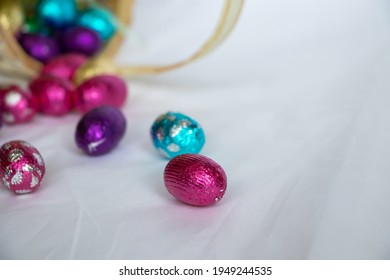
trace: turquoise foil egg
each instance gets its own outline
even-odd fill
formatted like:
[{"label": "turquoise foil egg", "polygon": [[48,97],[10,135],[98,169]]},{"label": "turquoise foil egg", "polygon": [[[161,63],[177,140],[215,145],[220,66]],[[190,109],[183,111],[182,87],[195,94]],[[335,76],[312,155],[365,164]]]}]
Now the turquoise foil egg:
[{"label": "turquoise foil egg", "polygon": [[205,137],[204,132],[200,125],[193,119],[181,113],[167,112],[167,113],[159,116],[154,122],[151,128],[151,135],[154,146],[161,154],[168,158],[172,158],[182,154],[196,154],[200,152],[205,142]]},{"label": "turquoise foil egg", "polygon": [[60,28],[68,26],[72,24],[76,19],[77,13],[77,9],[76,5],[75,0],[39,0],[37,7],[37,16],[44,22],[51,26],[56,28]]},{"label": "turquoise foil egg", "polygon": [[77,25],[80,26],[91,29],[97,32],[102,40],[107,41],[113,36],[117,29],[117,24],[115,19],[113,15],[107,10],[99,8],[89,8],[80,14],[77,20]]}]

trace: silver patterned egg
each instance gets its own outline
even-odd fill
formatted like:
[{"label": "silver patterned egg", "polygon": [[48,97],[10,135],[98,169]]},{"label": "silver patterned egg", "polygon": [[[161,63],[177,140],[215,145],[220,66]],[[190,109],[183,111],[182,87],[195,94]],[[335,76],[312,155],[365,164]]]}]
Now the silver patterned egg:
[{"label": "silver patterned egg", "polygon": [[15,193],[20,194],[30,193],[37,190],[41,184],[42,181],[45,174],[45,166],[43,158],[37,149],[27,142],[18,140],[8,142],[2,145],[0,149],[0,177],[3,185]]}]

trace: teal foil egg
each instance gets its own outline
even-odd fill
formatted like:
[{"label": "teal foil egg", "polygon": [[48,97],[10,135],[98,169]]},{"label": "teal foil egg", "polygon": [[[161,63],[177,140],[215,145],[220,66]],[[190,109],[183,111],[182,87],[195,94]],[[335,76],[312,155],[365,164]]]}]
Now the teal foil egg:
[{"label": "teal foil egg", "polygon": [[77,21],[77,25],[85,27],[91,29],[95,31],[99,34],[100,38],[105,41],[110,39],[116,31],[117,27],[116,21],[113,15],[107,10],[99,8],[91,8],[82,12],[79,16]]},{"label": "teal foil egg", "polygon": [[197,122],[184,114],[171,112],[166,112],[168,113],[159,116],[154,122],[151,128],[151,135],[153,143],[156,149],[167,158],[172,158],[179,155],[188,153],[195,154],[199,153],[205,142],[205,138],[204,131]]},{"label": "teal foil egg", "polygon": [[72,24],[76,19],[77,13],[77,9],[75,0],[39,0],[37,7],[37,16],[44,22],[51,26],[56,28],[60,28],[68,26]]}]

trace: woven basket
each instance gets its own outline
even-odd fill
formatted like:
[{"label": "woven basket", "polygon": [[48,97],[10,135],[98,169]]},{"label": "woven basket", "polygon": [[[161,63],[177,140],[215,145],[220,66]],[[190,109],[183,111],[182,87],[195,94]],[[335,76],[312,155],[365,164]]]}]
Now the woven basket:
[{"label": "woven basket", "polygon": [[[225,0],[225,3],[220,20],[213,35],[207,41],[197,52],[185,60],[165,66],[120,66],[112,63],[112,59],[116,54],[124,39],[122,34],[119,32],[110,40],[104,49],[96,56],[90,59],[88,63],[81,68],[76,76],[75,81],[77,83],[86,78],[104,72],[109,72],[125,76],[152,74],[168,71],[183,66],[196,60],[210,52],[218,46],[227,36],[232,30],[236,23],[240,13],[244,0]],[[32,6],[35,1],[27,0],[0,0],[0,72],[4,75],[11,75],[14,77],[27,78],[29,79],[36,76],[42,67],[43,64],[29,56],[21,47],[15,38],[15,34],[23,22],[22,5],[27,3]],[[134,0],[99,0],[98,4],[111,10],[121,25],[127,26],[131,24]],[[78,5],[87,5],[88,0],[79,0]]]}]

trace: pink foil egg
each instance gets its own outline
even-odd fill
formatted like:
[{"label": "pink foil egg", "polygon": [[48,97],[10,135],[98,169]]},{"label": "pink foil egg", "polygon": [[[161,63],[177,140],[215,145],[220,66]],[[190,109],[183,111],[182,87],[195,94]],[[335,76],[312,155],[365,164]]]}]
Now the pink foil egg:
[{"label": "pink foil egg", "polygon": [[16,124],[29,122],[35,115],[36,111],[34,103],[32,97],[30,93],[23,90],[17,86],[11,86],[1,91],[0,98],[1,109],[3,121],[8,124]]},{"label": "pink foil egg", "polygon": [[164,183],[169,193],[179,200],[185,203],[196,206],[208,206],[220,201],[225,193],[227,186],[227,178],[225,173],[221,166],[214,161],[204,156],[196,154],[184,154],[175,157],[169,162],[164,171]]},{"label": "pink foil egg", "polygon": [[3,184],[12,191],[17,194],[21,194],[30,193],[38,189],[41,183],[45,173],[45,167],[43,159],[38,150],[25,141],[11,141],[1,146],[0,151],[0,158],[1,162],[0,173],[0,177]]},{"label": "pink foil egg", "polygon": [[121,108],[124,104],[127,98],[128,91],[127,86],[124,80],[116,76],[112,75],[99,75],[85,81],[77,88],[76,99],[76,109],[81,112],[84,113],[101,106],[112,106],[117,108]]},{"label": "pink foil egg", "polygon": [[71,111],[74,106],[74,102],[75,88],[72,83],[64,79],[59,78],[51,76],[42,76],[32,81],[29,86],[37,105],[39,111],[45,114],[56,116],[66,115],[65,114]]},{"label": "pink foil egg", "polygon": [[55,58],[50,60],[43,68],[41,72],[42,75],[49,75],[68,80],[72,80],[74,75],[80,66],[87,62],[87,57],[81,54],[67,54]]}]

